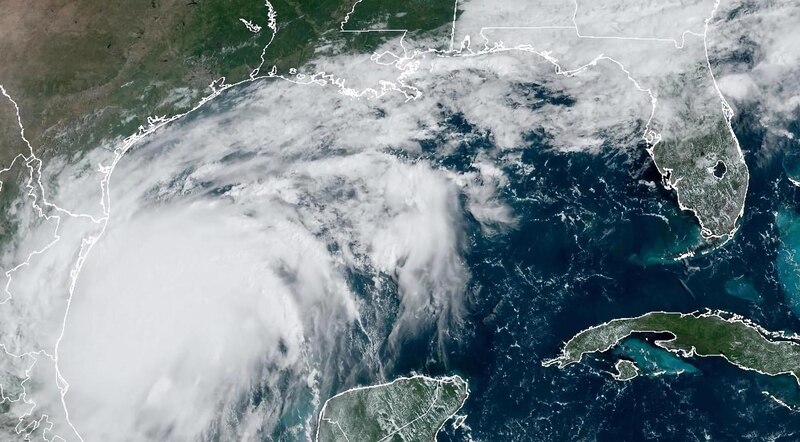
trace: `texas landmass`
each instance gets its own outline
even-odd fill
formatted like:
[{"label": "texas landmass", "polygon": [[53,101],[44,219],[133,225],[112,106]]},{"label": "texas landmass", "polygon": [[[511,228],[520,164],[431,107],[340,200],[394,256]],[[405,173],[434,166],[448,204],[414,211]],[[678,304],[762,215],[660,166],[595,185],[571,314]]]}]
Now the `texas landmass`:
[{"label": "texas landmass", "polygon": [[[113,1],[99,0],[44,0],[33,4],[19,0],[6,0],[0,22],[3,33],[0,45],[5,60],[0,67],[0,82],[17,101],[28,138],[39,151],[67,153],[97,148],[100,142],[130,135],[151,116],[171,116],[189,110],[212,91],[208,86],[223,79],[226,85],[268,74],[285,75],[309,61],[322,46],[335,46],[342,52],[371,52],[376,43],[393,35],[371,36],[369,43],[356,32],[340,32],[341,21],[353,10],[362,24],[385,20],[391,14],[414,13],[395,19],[397,25],[424,32],[449,24],[453,16],[452,2],[438,0],[422,3],[408,0],[393,2],[391,9],[374,0],[323,0],[305,1],[283,0],[162,0]],[[4,164],[17,153],[0,148],[0,159]],[[17,129],[9,133],[0,133],[0,142],[18,138]]]},{"label": "texas landmass", "polygon": [[[32,177],[25,166],[33,160],[47,167],[55,157],[77,163],[85,153],[102,148],[111,150],[123,144],[124,140],[149,128],[152,117],[165,121],[179,117],[220,91],[238,83],[267,78],[290,77],[326,48],[334,53],[369,53],[384,40],[395,37],[400,33],[360,32],[358,28],[381,22],[408,29],[411,35],[424,35],[453,22],[453,1],[437,0],[422,3],[411,0],[402,0],[386,4],[377,0],[130,0],[43,0],[35,2],[0,0],[0,54],[0,85],[16,105],[0,95],[0,169],[12,168],[4,173],[0,199],[0,246],[8,242],[15,228],[11,206],[21,195],[21,182]],[[342,32],[342,20],[352,14],[348,31]],[[30,146],[21,141],[21,127]]]},{"label": "texas landmass", "polygon": [[[772,376],[792,375],[800,387],[800,336],[768,331],[741,316],[722,311],[707,311],[690,313],[668,312],[651,312],[637,317],[616,319],[584,330],[574,336],[566,343],[557,357],[543,361],[542,366],[554,365],[561,369],[580,362],[585,354],[601,353],[609,350],[631,335],[647,333],[666,334],[670,337],[655,340],[654,345],[672,352],[681,357],[721,357],[740,368]],[[617,373],[613,377],[618,380],[630,380],[639,373],[632,361],[622,360],[626,362],[616,364]]]},{"label": "texas landmass", "polygon": [[[51,158],[59,156],[75,161],[84,153],[99,147],[111,148],[148,125],[150,116],[170,118],[188,111],[221,87],[270,75],[288,77],[324,53],[371,53],[384,41],[404,35],[404,39],[426,36],[433,49],[443,49],[450,38],[451,23],[462,11],[449,0],[422,1],[406,0],[388,3],[377,0],[313,1],[279,0],[139,0],[130,2],[93,0],[45,0],[33,3],[16,0],[5,0],[8,13],[0,17],[0,51],[5,55],[0,70],[0,82],[19,105],[21,122],[38,158],[46,165]],[[705,61],[695,74],[683,76],[665,87],[657,108],[677,109],[680,118],[661,122],[658,110],[655,115],[656,128],[645,136],[666,188],[675,189],[680,209],[693,211],[700,223],[702,236],[712,248],[732,237],[741,214],[748,182],[748,172],[730,125],[731,109],[709,90],[713,77]],[[12,114],[0,109],[0,133],[0,166],[6,167],[20,154],[27,156],[26,149],[19,146],[19,129]],[[653,134],[664,127],[682,130],[658,140]],[[14,194],[0,199],[0,212],[6,213]],[[8,237],[13,225],[0,231],[0,245]],[[20,181],[21,177],[5,177],[4,181]]]}]

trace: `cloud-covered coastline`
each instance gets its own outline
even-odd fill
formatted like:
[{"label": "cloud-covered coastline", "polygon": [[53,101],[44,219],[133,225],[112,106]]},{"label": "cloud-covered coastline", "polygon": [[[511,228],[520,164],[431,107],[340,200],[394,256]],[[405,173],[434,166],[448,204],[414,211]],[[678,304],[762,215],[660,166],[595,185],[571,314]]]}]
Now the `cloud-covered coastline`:
[{"label": "cloud-covered coastline", "polygon": [[797,149],[796,134],[792,134],[790,127],[797,118],[800,111],[800,71],[800,50],[796,43],[800,38],[800,32],[796,24],[800,18],[800,7],[792,1],[762,2],[722,2],[719,13],[712,24],[713,31],[710,35],[710,58],[719,78],[720,89],[729,97],[735,111],[757,114],[760,128],[765,134],[764,145],[752,147],[759,152],[756,157],[757,161],[767,160],[782,152]]},{"label": "cloud-covered coastline", "polygon": [[[484,164],[465,174],[439,168],[419,156],[416,139],[420,123],[397,99],[395,107],[383,101],[352,100],[334,90],[274,81],[260,83],[230,93],[199,113],[163,130],[130,151],[116,167],[110,185],[111,221],[83,267],[58,351],[60,372],[70,384],[64,399],[71,421],[86,440],[113,440],[123,433],[130,440],[265,437],[289,409],[316,402],[323,365],[340,341],[359,328],[359,312],[381,307],[362,303],[345,279],[348,271],[374,276],[376,284],[395,284],[400,303],[386,342],[391,346],[430,328],[446,333],[457,328],[464,310],[463,292],[470,275],[463,262],[465,209],[492,233],[513,224],[513,217],[496,196],[504,182],[503,171]],[[60,184],[59,193],[69,199],[70,189],[89,185],[94,177],[86,173],[86,178]],[[272,400],[253,401],[254,388],[273,392]],[[258,425],[244,429],[235,422],[248,416]],[[91,199],[82,203],[88,211],[98,201]],[[368,137],[377,130],[384,138]]]},{"label": "cloud-covered coastline", "polygon": [[[252,440],[266,435],[296,407],[308,410],[293,431],[309,434],[313,411],[328,387],[324,370],[336,365],[337,351],[355,334],[386,340],[385,345],[397,345],[424,329],[442,337],[458,327],[468,309],[464,291],[471,275],[463,259],[469,248],[464,233],[472,221],[488,236],[514,228],[516,217],[501,196],[507,181],[503,170],[535,135],[543,140],[541,148],[594,153],[641,137],[652,112],[652,99],[616,64],[604,59],[570,77],[556,75],[551,60],[528,50],[478,54],[421,53],[414,59],[379,65],[368,54],[321,57],[308,67],[346,80],[347,91],[379,90],[353,98],[331,83],[266,79],[227,92],[189,116],[145,138],[123,157],[111,176],[109,225],[83,266],[70,305],[69,288],[78,261],[102,229],[97,220],[105,216],[98,164],[107,165],[114,152],[98,149],[81,158],[49,163],[47,197],[85,217],[42,218],[24,199],[16,215],[22,226],[2,260],[7,271],[50,243],[58,227],[58,243],[15,272],[8,288],[14,297],[0,307],[3,346],[13,354],[40,352],[30,373],[25,371],[32,358],[3,358],[9,377],[3,379],[4,395],[18,395],[26,375],[28,395],[16,404],[36,410],[26,422],[47,414],[53,432],[68,440],[78,439],[65,415],[85,440]],[[798,108],[793,97],[778,103],[777,78],[794,73],[796,54],[787,52],[785,41],[752,24],[765,55],[761,62],[723,70],[719,88],[738,106],[756,100],[774,108],[774,115],[789,115]],[[351,272],[372,277],[372,290],[391,283],[397,306],[367,305],[348,278]],[[740,50],[735,17],[714,23],[711,54],[719,57]],[[462,170],[447,169],[436,162],[456,150],[472,136],[492,141]],[[374,331],[361,320],[380,308],[392,316],[390,330]],[[456,114],[470,130],[455,131],[446,120]],[[438,150],[427,153],[422,144],[434,140]],[[766,19],[785,24],[771,8]],[[403,92],[419,91],[412,101]],[[398,75],[408,87],[397,89]]]}]

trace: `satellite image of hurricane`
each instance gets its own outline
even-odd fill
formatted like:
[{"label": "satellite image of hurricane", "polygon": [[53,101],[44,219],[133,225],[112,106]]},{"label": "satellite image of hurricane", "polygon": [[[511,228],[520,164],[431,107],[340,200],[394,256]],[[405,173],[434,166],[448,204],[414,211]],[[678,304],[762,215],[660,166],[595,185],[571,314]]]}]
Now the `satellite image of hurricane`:
[{"label": "satellite image of hurricane", "polygon": [[323,442],[684,441],[800,441],[800,2],[785,0],[0,0],[0,441],[92,442],[294,441]]}]

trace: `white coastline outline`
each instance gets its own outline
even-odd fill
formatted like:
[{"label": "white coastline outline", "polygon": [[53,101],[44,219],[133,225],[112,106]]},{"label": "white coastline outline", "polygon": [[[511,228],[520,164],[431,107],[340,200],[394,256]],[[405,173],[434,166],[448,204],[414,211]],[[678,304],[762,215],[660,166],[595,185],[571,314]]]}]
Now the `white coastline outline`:
[{"label": "white coastline outline", "polygon": [[[565,351],[572,341],[587,332],[608,326],[614,323],[640,319],[653,314],[660,314],[677,315],[682,318],[688,316],[699,318],[706,318],[713,317],[732,324],[741,324],[755,331],[768,342],[776,343],[776,341],[794,346],[800,347],[800,334],[795,333],[789,334],[782,331],[777,332],[768,330],[751,320],[741,315],[723,310],[713,310],[707,309],[703,311],[695,311],[687,313],[668,311],[652,311],[638,316],[617,318],[592,326],[578,332],[563,344],[558,356],[544,360],[540,363],[544,367],[555,365],[562,370],[571,365],[580,364],[585,355],[605,352],[616,346],[623,340],[636,333],[667,333],[673,336],[672,338],[655,340],[654,345],[682,358],[701,357],[720,357],[730,364],[742,370],[756,372],[760,374],[772,377],[784,376],[788,375],[794,378],[796,384],[800,389],[800,376],[789,369],[775,373],[770,373],[732,361],[722,353],[698,353],[695,346],[691,346],[688,350],[666,347],[660,344],[672,342],[679,338],[673,331],[666,329],[633,329],[606,347],[583,351],[575,357],[568,356]],[[794,411],[800,411],[779,400],[781,404]],[[770,394],[773,399],[778,399]]]},{"label": "white coastline outline", "polygon": [[[433,377],[419,374],[411,376],[401,377],[388,382],[372,385],[354,387],[341,392],[327,399],[320,410],[317,422],[317,429],[315,435],[314,442],[319,442],[319,433],[321,426],[323,420],[336,425],[340,429],[346,440],[350,441],[343,429],[339,426],[337,422],[324,418],[324,412],[329,402],[334,399],[352,392],[379,388],[391,385],[397,382],[406,380],[423,379],[427,381],[437,383],[437,389],[442,384],[454,381],[462,383],[465,388],[465,396],[458,408],[445,418],[435,432],[432,442],[435,442],[439,433],[447,422],[451,420],[463,407],[470,395],[469,383],[459,375],[446,376],[442,377]],[[384,437],[377,442],[383,441],[397,433],[420,418],[424,417],[427,413],[427,411]],[[435,404],[436,400],[434,400],[428,410]]]},{"label": "white coastline outline", "polygon": [[[65,398],[69,385],[61,375],[58,365],[58,349],[63,336],[76,282],[83,265],[91,250],[104,233],[111,215],[110,180],[116,166],[122,158],[136,143],[160,129],[195,111],[230,88],[267,78],[280,79],[301,85],[315,84],[321,86],[330,84],[339,88],[340,93],[355,98],[376,98],[393,91],[402,93],[408,101],[419,97],[420,91],[403,81],[414,69],[410,61],[423,54],[432,53],[438,56],[463,57],[479,56],[508,51],[519,51],[533,53],[554,64],[556,74],[570,77],[604,60],[614,63],[622,70],[639,90],[650,94],[652,109],[643,137],[648,144],[660,141],[660,135],[648,129],[656,108],[656,99],[649,87],[643,89],[621,62],[602,55],[580,67],[565,71],[547,51],[536,51],[529,45],[522,44],[512,48],[505,48],[501,43],[474,53],[469,45],[469,35],[458,50],[453,50],[458,0],[454,0],[454,9],[449,51],[433,50],[415,51],[409,56],[407,52],[401,57],[393,53],[397,60],[387,63],[379,61],[380,56],[390,53],[374,54],[372,60],[380,64],[395,64],[401,73],[395,82],[382,81],[380,91],[369,87],[359,91],[345,86],[345,79],[325,72],[308,75],[290,71],[294,78],[278,75],[275,65],[266,75],[258,75],[266,63],[265,53],[277,34],[277,15],[269,0],[265,0],[269,28],[273,33],[261,53],[261,63],[250,73],[249,78],[230,84],[225,83],[225,77],[221,77],[210,84],[211,93],[201,98],[197,104],[188,111],[170,116],[147,116],[147,125],[139,126],[137,132],[123,139],[121,145],[114,149],[114,157],[109,165],[98,164],[98,169],[103,175],[100,184],[102,191],[100,202],[105,216],[99,219],[87,214],[75,214],[47,201],[42,183],[42,161],[34,154],[33,149],[25,136],[18,105],[0,83],[3,95],[15,105],[21,137],[30,150],[30,156],[18,155],[7,169],[0,170],[0,174],[10,169],[18,159],[23,159],[30,171],[27,196],[32,198],[32,203],[40,218],[47,220],[55,217],[56,225],[53,241],[42,249],[31,252],[26,261],[5,272],[8,279],[6,290],[7,297],[0,305],[9,300],[12,295],[8,289],[14,271],[29,264],[34,256],[45,252],[59,240],[58,229],[62,215],[87,218],[102,226],[99,234],[82,239],[81,249],[70,274],[69,294],[60,334],[55,344],[55,352],[51,355],[43,350],[16,355],[8,352],[4,344],[0,345],[8,355],[18,358],[43,354],[53,361],[57,376],[56,383],[61,393],[61,400],[67,422],[79,439],[84,441],[70,420]],[[744,157],[730,122],[733,112],[721,92],[713,75],[708,55],[707,36],[710,23],[720,3],[716,0],[712,13],[705,21],[703,39],[709,73],[721,100],[726,123],[739,151],[740,160],[744,163]],[[682,46],[686,33],[699,35],[690,31],[683,32],[681,47],[675,39],[666,39],[630,37],[610,37],[581,35],[576,24],[564,29],[574,29],[579,38],[627,40],[642,40],[658,42],[673,42],[679,50]],[[402,45],[403,37],[408,30],[345,30],[344,26],[362,0],[358,0],[340,25],[340,32],[403,32],[400,41],[405,53],[406,48]],[[734,229],[726,234],[706,236],[717,238],[727,237],[726,241],[733,237],[738,228],[737,223],[744,211],[744,201],[734,224]],[[683,205],[678,197],[679,208],[693,213],[704,233],[710,232],[703,224],[696,211]],[[48,215],[38,203],[40,194],[43,205],[61,215]],[[50,421],[44,413],[36,422],[34,430],[42,420]],[[36,405],[34,401],[31,412],[20,417],[20,423],[31,414]],[[675,259],[692,256],[694,252],[689,252]],[[54,435],[51,440],[64,440],[60,436]],[[671,188],[681,195],[674,183]],[[527,29],[541,29],[550,27],[530,27]],[[241,19],[246,26],[251,21]],[[32,184],[35,176],[37,187]],[[576,12],[579,0],[575,0]],[[28,382],[29,376],[22,383]]]},{"label": "white coastline outline", "polygon": [[[619,359],[614,365],[616,373],[612,373],[612,377],[616,380],[622,382],[626,382],[631,380],[639,376],[640,370],[635,362],[625,359]],[[634,370],[633,376],[629,377],[623,377],[622,371],[620,370],[620,366],[630,364],[629,367]]]}]

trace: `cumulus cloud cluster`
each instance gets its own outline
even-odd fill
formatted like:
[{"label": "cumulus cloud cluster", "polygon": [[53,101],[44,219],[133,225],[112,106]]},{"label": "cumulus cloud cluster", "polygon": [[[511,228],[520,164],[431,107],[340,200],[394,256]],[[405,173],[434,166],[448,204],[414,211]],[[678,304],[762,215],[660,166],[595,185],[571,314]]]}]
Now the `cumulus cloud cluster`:
[{"label": "cumulus cloud cluster", "polygon": [[[463,262],[465,213],[471,213],[488,235],[506,228],[515,220],[497,194],[506,181],[503,172],[484,157],[466,173],[438,168],[420,155],[419,140],[430,135],[439,111],[433,102],[403,106],[403,96],[374,100],[354,100],[333,89],[268,80],[234,92],[134,147],[115,168],[109,186],[109,223],[81,269],[57,352],[59,373],[68,383],[63,402],[73,426],[58,434],[78,434],[86,440],[187,440],[218,437],[247,440],[266,435],[290,408],[317,403],[322,364],[351,329],[360,327],[360,310],[380,307],[364,305],[346,280],[348,271],[374,276],[377,285],[386,278],[395,285],[400,307],[388,337],[389,346],[423,328],[445,331],[458,324],[463,313],[463,291],[470,275]],[[56,185],[59,203],[101,217],[105,200],[84,189],[97,185],[97,174],[83,164],[67,167]],[[69,234],[78,241],[98,234],[98,226],[88,219],[84,231]],[[52,249],[52,260],[68,263],[75,259]],[[272,400],[254,399],[254,391],[272,391]],[[68,279],[70,265],[48,270]],[[86,162],[103,161],[104,152],[96,152]],[[80,250],[77,244],[63,241],[64,249]],[[57,287],[40,293],[52,297]],[[58,405],[41,403],[42,410]],[[310,419],[300,425],[309,431]]]},{"label": "cumulus cloud cluster", "polygon": [[712,24],[713,32],[709,35],[710,55],[719,79],[719,87],[729,97],[735,110],[750,110],[757,114],[761,125],[768,135],[761,153],[770,158],[777,148],[790,147],[796,148],[796,136],[787,129],[797,117],[800,106],[800,47],[797,43],[800,39],[800,30],[796,25],[800,17],[800,5],[791,1],[772,1],[763,3],[753,2],[723,2],[719,14]]},{"label": "cumulus cloud cluster", "polygon": [[[460,186],[448,174],[425,163],[404,160],[374,148],[342,142],[341,138],[366,134],[363,118],[370,105],[348,103],[333,93],[309,115],[275,111],[293,103],[280,97],[291,90],[290,100],[310,99],[315,93],[283,83],[249,90],[250,98],[221,113],[214,111],[165,131],[131,153],[117,166],[111,186],[111,222],[83,269],[59,351],[61,372],[71,385],[65,397],[72,421],[89,440],[113,440],[119,432],[140,440],[189,439],[218,435],[225,428],[240,428],[224,419],[241,412],[262,414],[258,428],[269,425],[277,403],[251,404],[254,385],[280,391],[278,372],[309,380],[306,389],[315,389],[315,360],[328,354],[335,341],[358,319],[358,294],[352,292],[345,280],[345,268],[391,275],[398,287],[402,310],[396,326],[412,329],[421,322],[457,320],[460,296],[468,276],[462,261]],[[353,113],[336,120],[324,109],[341,109],[344,102]],[[290,391],[283,391],[281,402],[294,403]],[[352,133],[347,127],[349,118],[357,116]]]},{"label": "cumulus cloud cluster", "polygon": [[[266,79],[230,91],[182,120],[150,135],[124,155],[108,181],[102,181],[116,152],[98,149],[83,156],[50,163],[44,192],[69,214],[47,207],[43,218],[26,197],[15,214],[22,226],[2,260],[5,269],[16,268],[7,288],[11,298],[0,306],[5,396],[16,398],[25,422],[69,440],[254,440],[265,436],[292,414],[297,438],[309,437],[315,411],[331,379],[326,370],[341,364],[337,352],[355,332],[394,345],[424,329],[443,334],[460,323],[466,308],[463,292],[471,276],[464,262],[466,224],[476,221],[484,235],[492,235],[515,226],[515,215],[500,195],[507,182],[503,169],[536,133],[551,149],[596,151],[613,143],[628,144],[642,136],[653,111],[653,96],[618,61],[595,57],[608,47],[624,55],[631,44],[574,46],[574,30],[483,31],[470,8],[456,30],[458,39],[469,33],[476,51],[417,53],[412,59],[388,51],[377,57],[352,54],[318,58],[295,79]],[[396,295],[391,330],[381,335],[361,319],[385,305],[368,304],[349,278],[353,273],[371,278],[374,292],[389,281]],[[556,74],[551,54],[524,49],[478,53],[477,36],[517,44],[546,35],[561,61],[578,70],[567,76]],[[490,140],[462,171],[442,168],[436,162],[476,137]],[[667,59],[638,66],[659,86],[686,66]],[[572,2],[548,2],[553,19],[537,26],[574,26]],[[747,97],[746,83],[731,77],[720,81],[735,97]],[[468,128],[454,128],[447,118],[458,115]],[[682,28],[651,36],[676,39]],[[421,143],[434,141],[437,151],[425,152]],[[696,19],[685,25],[693,33],[700,26]],[[479,13],[479,1],[466,4]]]}]

